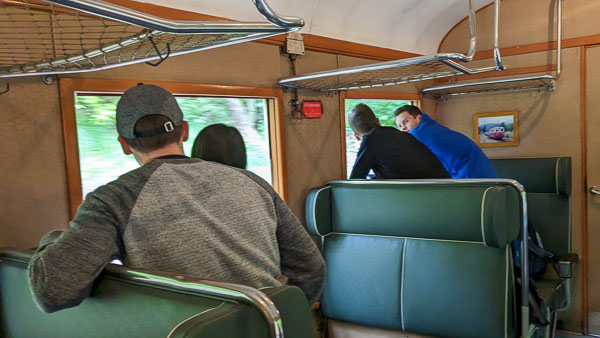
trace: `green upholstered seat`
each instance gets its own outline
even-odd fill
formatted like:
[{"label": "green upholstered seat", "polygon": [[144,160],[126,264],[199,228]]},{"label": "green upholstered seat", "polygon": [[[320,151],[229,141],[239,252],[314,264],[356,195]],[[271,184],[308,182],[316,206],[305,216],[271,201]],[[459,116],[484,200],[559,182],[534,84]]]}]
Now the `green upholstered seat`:
[{"label": "green upholstered seat", "polygon": [[[571,252],[571,183],[572,179],[571,166],[571,157],[549,157],[547,158],[526,158],[490,159],[500,177],[515,179],[521,183],[527,193],[527,206],[529,222],[537,229],[543,242],[544,248],[559,257]],[[570,305],[570,284],[568,279],[545,278],[537,281],[537,292],[546,308],[542,309],[548,313],[566,310]],[[550,325],[545,330],[546,337],[549,335]]]},{"label": "green upholstered seat", "polygon": [[[267,327],[264,317],[254,306],[224,297],[207,296],[201,292],[183,291],[142,281],[135,281],[112,273],[104,275],[98,281],[91,296],[75,307],[48,314],[38,309],[33,300],[28,286],[27,273],[27,255],[21,254],[16,258],[5,250],[0,250],[0,297],[1,304],[0,321],[0,336],[13,337],[166,337],[171,333],[171,337],[268,337]],[[284,287],[261,289],[275,304],[280,312],[286,337],[311,337],[310,311],[305,297],[301,290],[295,287],[285,286]],[[188,283],[188,287],[193,287],[193,283]]]},{"label": "green upholstered seat", "polygon": [[542,157],[540,158],[502,158],[490,159],[500,178],[507,178],[514,179],[523,185],[528,193],[544,193],[564,195],[571,195],[571,157]]},{"label": "green upholstered seat", "polygon": [[326,318],[389,330],[398,330],[430,336],[459,337],[505,337],[514,335],[513,272],[509,245],[518,235],[522,217],[518,190],[510,184],[448,182],[436,184],[426,184],[408,181],[337,181],[313,190],[308,195],[306,214],[309,231],[323,237],[323,253],[328,267],[326,287],[321,301],[323,312]]},{"label": "green upholstered seat", "polygon": [[564,297],[565,296],[564,292],[556,292],[567,286],[566,285],[563,280],[557,279],[552,279],[542,278],[536,282],[537,292],[544,304],[548,306],[557,307],[561,306],[566,301]]},{"label": "green upholstered seat", "polygon": [[549,158],[525,158],[503,159],[492,159],[491,161],[500,177],[514,179],[521,183],[527,192],[528,210],[528,217],[539,232],[546,249],[559,256],[571,252],[571,183],[572,179],[571,168],[571,158],[565,157],[553,157]]}]

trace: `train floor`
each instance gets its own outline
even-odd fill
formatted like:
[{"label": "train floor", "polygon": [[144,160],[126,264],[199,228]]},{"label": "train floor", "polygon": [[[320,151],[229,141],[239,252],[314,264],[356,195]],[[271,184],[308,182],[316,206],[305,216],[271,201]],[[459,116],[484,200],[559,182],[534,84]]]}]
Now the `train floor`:
[{"label": "train floor", "polygon": [[579,335],[569,334],[567,333],[557,332],[555,337],[558,338],[586,338],[584,337],[595,338],[600,336],[595,336]]}]

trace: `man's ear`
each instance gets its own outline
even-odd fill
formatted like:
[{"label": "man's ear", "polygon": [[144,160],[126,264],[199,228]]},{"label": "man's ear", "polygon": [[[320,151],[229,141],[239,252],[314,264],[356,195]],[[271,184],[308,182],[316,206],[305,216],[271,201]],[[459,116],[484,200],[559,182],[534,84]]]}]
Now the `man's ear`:
[{"label": "man's ear", "polygon": [[420,125],[422,114],[418,114],[416,118],[416,119]]},{"label": "man's ear", "polygon": [[381,126],[381,124],[379,120],[379,119],[378,120],[376,117],[377,125]]},{"label": "man's ear", "polygon": [[127,143],[125,139],[121,136],[119,136],[118,139],[119,142],[125,155],[129,155],[132,154],[131,148],[130,147]]},{"label": "man's ear", "polygon": [[182,124],[182,142],[184,142],[188,140],[189,136],[189,125],[187,121],[183,121]]}]

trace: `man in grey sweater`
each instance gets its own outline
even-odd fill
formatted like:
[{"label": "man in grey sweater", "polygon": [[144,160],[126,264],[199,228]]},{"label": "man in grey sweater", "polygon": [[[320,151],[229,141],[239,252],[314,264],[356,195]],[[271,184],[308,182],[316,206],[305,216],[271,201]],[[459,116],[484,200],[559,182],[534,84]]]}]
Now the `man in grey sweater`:
[{"label": "man in grey sweater", "polygon": [[323,288],[325,276],[325,264],[316,246],[295,216],[268,183],[247,171],[184,156],[182,144],[188,137],[188,126],[173,95],[160,87],[149,85],[138,85],[127,90],[118,103],[116,120],[120,143],[126,155],[133,154],[142,167],[128,173],[88,194],[67,231],[54,231],[44,236],[29,265],[29,281],[34,298],[43,311],[50,312],[78,305],[90,294],[92,283],[110,261],[117,257],[128,267],[150,269],[212,280],[244,284],[256,288],[282,285],[277,278],[283,273],[291,284],[302,288],[311,304],[317,300]]}]

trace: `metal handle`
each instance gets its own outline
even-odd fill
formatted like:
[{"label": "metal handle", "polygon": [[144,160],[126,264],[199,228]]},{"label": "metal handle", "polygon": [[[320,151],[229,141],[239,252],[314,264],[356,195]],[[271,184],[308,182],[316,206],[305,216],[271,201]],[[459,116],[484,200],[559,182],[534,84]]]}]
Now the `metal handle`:
[{"label": "metal handle", "polygon": [[476,31],[476,22],[475,15],[476,15],[475,11],[473,7],[473,2],[474,1],[470,0],[468,1],[469,9],[469,14],[470,38],[470,44],[468,53],[466,57],[467,57],[468,61],[472,60],[476,51],[476,38],[477,40]]},{"label": "metal handle", "polygon": [[494,58],[496,65],[496,70],[501,71],[505,69],[502,63],[501,58],[499,47],[499,27],[500,5],[500,0],[495,0],[494,9],[495,9],[494,14]]},{"label": "metal handle", "polygon": [[589,190],[590,194],[595,195],[600,195],[600,190],[598,190],[598,187],[594,185],[595,186],[590,187]]},{"label": "metal handle", "polygon": [[265,0],[252,0],[260,13],[271,23],[280,27],[296,30],[302,28],[305,23],[303,19],[296,17],[286,16],[282,16],[273,11],[270,7]]}]

